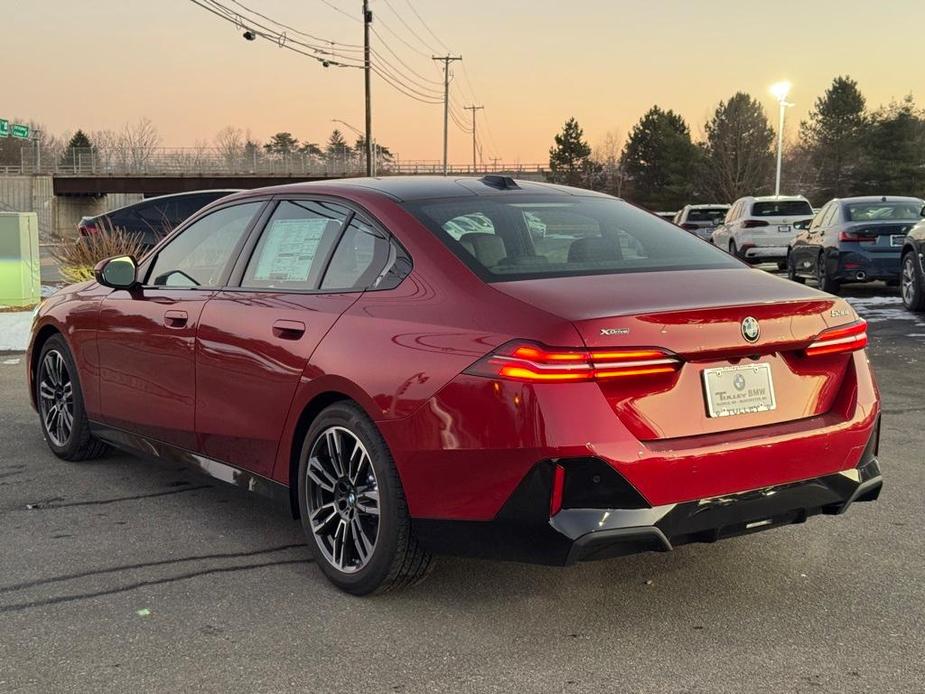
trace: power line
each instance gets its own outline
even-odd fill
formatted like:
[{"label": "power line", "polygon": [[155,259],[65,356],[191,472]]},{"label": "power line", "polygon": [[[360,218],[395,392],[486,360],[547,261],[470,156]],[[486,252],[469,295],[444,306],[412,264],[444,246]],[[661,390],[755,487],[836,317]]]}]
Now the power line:
[{"label": "power line", "polygon": [[282,28],[293,32],[305,37],[322,43],[341,46],[341,50],[355,52],[361,52],[365,49],[362,45],[345,43],[333,41],[312,35],[289,25],[275,20],[268,16],[250,8],[243,3],[236,0],[230,0],[236,5],[246,11]]},{"label": "power line", "polygon": [[441,52],[434,48],[425,41],[420,36],[404,19],[395,9],[389,1],[390,0],[381,0],[388,7],[401,23],[425,48],[433,53],[438,53]]},{"label": "power line", "polygon": [[339,7],[328,0],[321,0],[321,2],[337,12],[355,21],[364,21],[362,20]]},{"label": "power line", "polygon": [[449,51],[449,49],[436,35],[425,22],[421,16],[413,6],[410,0],[406,0],[406,2],[414,15],[415,15],[425,29],[437,42],[441,46],[446,50]]}]

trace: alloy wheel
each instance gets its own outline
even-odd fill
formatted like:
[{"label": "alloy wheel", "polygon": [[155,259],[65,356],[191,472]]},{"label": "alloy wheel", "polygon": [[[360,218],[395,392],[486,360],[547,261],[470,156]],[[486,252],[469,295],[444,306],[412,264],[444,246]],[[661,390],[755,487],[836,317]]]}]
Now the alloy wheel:
[{"label": "alloy wheel", "polygon": [[900,281],[902,298],[906,306],[913,306],[915,303],[917,287],[913,253],[907,253],[903,263]]},{"label": "alloy wheel", "polygon": [[51,350],[46,353],[42,362],[39,377],[39,408],[46,434],[55,446],[65,447],[70,437],[74,421],[74,404],[73,385],[67,365],[61,353],[56,350]]},{"label": "alloy wheel", "polygon": [[366,447],[356,435],[345,427],[333,426],[321,432],[316,439],[309,454],[306,471],[306,498],[310,528],[323,555],[334,568],[345,573],[354,573],[367,565],[375,550],[379,532],[380,514],[378,481]]}]

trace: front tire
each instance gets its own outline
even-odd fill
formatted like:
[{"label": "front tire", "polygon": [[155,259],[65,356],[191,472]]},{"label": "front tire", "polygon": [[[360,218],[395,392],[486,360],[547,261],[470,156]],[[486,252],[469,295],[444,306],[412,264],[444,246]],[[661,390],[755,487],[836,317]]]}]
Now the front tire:
[{"label": "front tire", "polygon": [[925,281],[920,264],[916,261],[916,251],[909,251],[902,257],[900,284],[901,294],[904,306],[909,310],[915,312],[925,311]]},{"label": "front tire", "polygon": [[729,241],[729,247],[728,251],[730,255],[736,258],[741,260],[743,259],[740,255],[735,241]]},{"label": "front tire", "polygon": [[301,451],[298,482],[298,495],[302,524],[316,563],[328,579],[341,590],[358,596],[405,587],[421,580],[428,574],[433,562],[432,557],[420,547],[413,535],[405,497],[393,460],[384,440],[372,420],[354,403],[338,402],[323,410],[309,428]]},{"label": "front tire", "polygon": [[45,342],[40,351],[35,374],[35,397],[43,434],[48,446],[57,457],[70,461],[90,460],[103,456],[108,450],[108,446],[92,435],[87,417],[77,368],[70,350],[62,336],[54,335]]}]

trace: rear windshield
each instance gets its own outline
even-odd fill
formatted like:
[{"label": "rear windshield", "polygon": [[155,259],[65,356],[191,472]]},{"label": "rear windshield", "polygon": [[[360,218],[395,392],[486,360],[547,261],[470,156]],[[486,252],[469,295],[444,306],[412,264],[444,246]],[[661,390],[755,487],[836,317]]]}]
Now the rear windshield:
[{"label": "rear windshield", "polygon": [[752,216],[761,217],[772,217],[813,216],[813,211],[811,205],[806,201],[799,200],[795,201],[767,201],[755,202],[752,207]]},{"label": "rear windshield", "polygon": [[723,221],[729,208],[700,208],[698,209],[691,209],[688,211],[687,222],[707,222],[716,225]]},{"label": "rear windshield", "polygon": [[916,220],[922,216],[923,201],[906,201],[898,202],[849,203],[845,205],[846,215],[849,221],[854,222],[889,220]]},{"label": "rear windshield", "polygon": [[512,195],[410,202],[405,206],[485,281],[494,281],[631,272],[742,267],[726,254],[672,224],[622,201],[610,198],[554,195]]}]

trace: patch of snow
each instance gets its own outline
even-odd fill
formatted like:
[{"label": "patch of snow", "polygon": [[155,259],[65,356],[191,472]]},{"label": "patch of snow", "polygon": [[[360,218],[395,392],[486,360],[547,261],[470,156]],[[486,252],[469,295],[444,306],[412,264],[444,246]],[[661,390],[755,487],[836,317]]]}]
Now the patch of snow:
[{"label": "patch of snow", "polygon": [[32,310],[22,312],[0,312],[0,351],[12,351],[21,352],[27,349],[33,317]]}]

